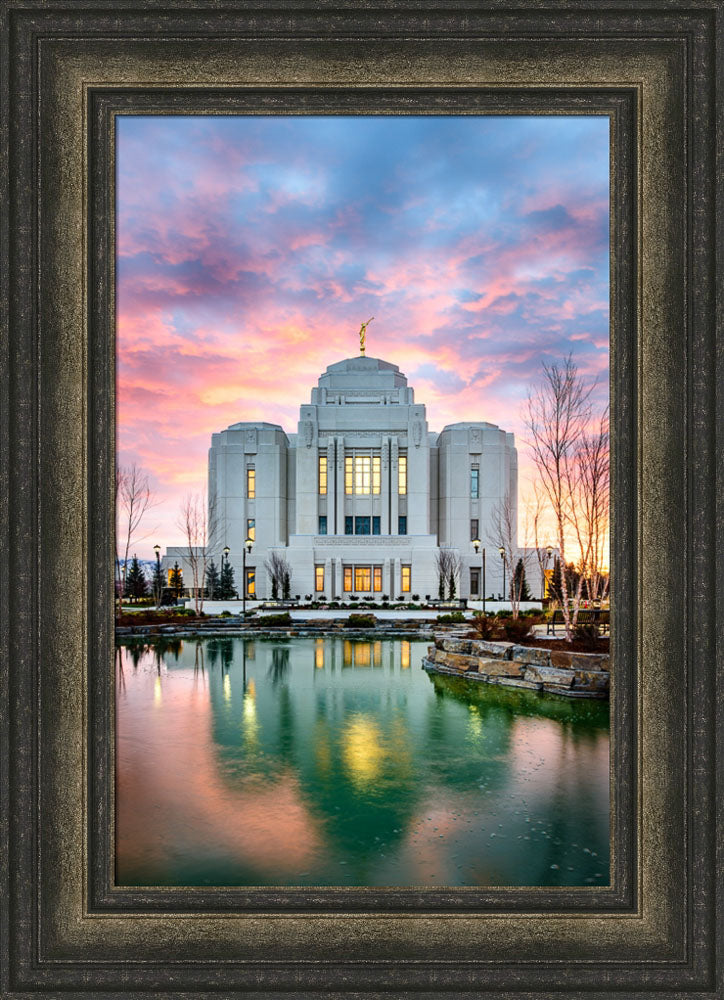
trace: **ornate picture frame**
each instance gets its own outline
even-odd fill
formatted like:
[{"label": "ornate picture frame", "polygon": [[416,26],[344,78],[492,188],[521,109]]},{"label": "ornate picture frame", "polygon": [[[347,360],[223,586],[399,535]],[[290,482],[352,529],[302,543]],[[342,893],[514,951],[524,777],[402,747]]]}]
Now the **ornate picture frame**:
[{"label": "ornate picture frame", "polygon": [[[299,2],[279,8],[266,3],[48,3],[10,0],[3,6],[3,190],[7,207],[2,233],[4,349],[2,397],[5,477],[3,572],[3,803],[2,990],[6,997],[44,995],[325,995],[654,994],[713,998],[722,988],[721,956],[715,950],[721,872],[716,856],[717,646],[716,586],[724,564],[717,527],[717,380],[723,376],[717,346],[715,171],[721,120],[722,12],[715,0],[642,4],[630,12],[608,2],[483,4]],[[127,111],[297,113],[312,109],[327,113],[599,113],[611,118],[613,620],[612,877],[609,889],[222,889],[120,890],[112,881],[113,782],[112,595],[114,416],[113,119]]]}]

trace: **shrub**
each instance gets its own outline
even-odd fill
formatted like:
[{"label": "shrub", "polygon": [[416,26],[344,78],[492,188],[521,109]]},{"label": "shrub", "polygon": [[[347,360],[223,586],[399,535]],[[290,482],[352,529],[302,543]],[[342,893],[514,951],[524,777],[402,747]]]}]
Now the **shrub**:
[{"label": "shrub", "polygon": [[419,594],[413,594],[412,597],[412,601],[415,602],[419,602],[420,596]]},{"label": "shrub", "polygon": [[389,601],[389,596],[385,594],[383,594],[381,599],[383,603],[388,603]]},{"label": "shrub", "polygon": [[218,617],[223,618],[231,617],[232,616],[230,611],[226,610],[223,610],[218,616]]},{"label": "shrub", "polygon": [[511,618],[503,620],[502,627],[507,641],[518,642],[529,637],[533,634],[535,622],[530,618]]},{"label": "shrub", "polygon": [[597,642],[599,636],[598,627],[593,624],[577,624],[573,629],[573,638],[584,645],[591,650],[596,650]]},{"label": "shrub", "polygon": [[493,616],[478,614],[472,618],[472,624],[479,638],[485,640],[490,640],[498,636],[499,630],[499,624]]},{"label": "shrub", "polygon": [[351,596],[350,594],[349,600],[352,601],[356,602],[359,599],[357,595],[352,594]]},{"label": "shrub", "polygon": [[357,628],[361,629],[366,628],[374,628],[376,625],[376,619],[374,615],[370,614],[350,614],[347,619],[346,623],[346,627],[351,628]]},{"label": "shrub", "polygon": [[268,615],[264,615],[259,617],[258,621],[261,626],[281,626],[290,625],[292,622],[291,615],[287,612],[281,612],[283,613]]},{"label": "shrub", "polygon": [[497,612],[496,615],[498,619],[508,619],[513,617],[513,611],[506,609],[502,609]]},{"label": "shrub", "polygon": [[451,613],[439,615],[437,617],[437,621],[442,624],[448,624],[464,622],[465,618],[464,614],[460,611],[456,611]]}]

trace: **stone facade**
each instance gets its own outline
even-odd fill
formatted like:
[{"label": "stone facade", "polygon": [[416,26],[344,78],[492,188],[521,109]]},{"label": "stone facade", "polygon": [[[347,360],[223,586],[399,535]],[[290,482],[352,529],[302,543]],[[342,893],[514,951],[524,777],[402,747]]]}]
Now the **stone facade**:
[{"label": "stone facade", "polygon": [[287,434],[278,424],[241,422],[213,435],[209,456],[209,495],[215,505],[218,527],[211,549],[218,566],[222,548],[228,545],[239,591],[242,585],[242,546],[249,535],[254,544],[247,562],[247,595],[270,598],[272,585],[265,565],[274,551],[288,561],[292,595],[346,599],[352,594],[381,598],[438,597],[436,558],[440,545],[452,548],[463,560],[457,596],[479,596],[481,556],[475,554],[471,540],[476,534],[487,547],[486,591],[502,592],[502,565],[489,534],[492,509],[509,497],[517,514],[517,455],[512,434],[488,422],[456,423],[436,433],[428,429],[425,406],[415,401],[414,392],[396,364],[361,355],[330,365],[312,390],[310,403],[301,405],[296,434]]}]

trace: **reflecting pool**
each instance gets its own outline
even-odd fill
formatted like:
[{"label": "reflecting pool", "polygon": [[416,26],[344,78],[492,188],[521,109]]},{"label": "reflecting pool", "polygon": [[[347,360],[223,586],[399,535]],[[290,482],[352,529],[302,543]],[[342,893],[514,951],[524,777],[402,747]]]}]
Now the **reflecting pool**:
[{"label": "reflecting pool", "polygon": [[116,656],[117,712],[116,848],[118,885],[351,885],[355,886],[516,885],[600,885],[609,883],[609,719],[607,703],[568,700],[425,673],[421,665],[427,641],[314,638],[258,640],[226,638],[121,643]]}]

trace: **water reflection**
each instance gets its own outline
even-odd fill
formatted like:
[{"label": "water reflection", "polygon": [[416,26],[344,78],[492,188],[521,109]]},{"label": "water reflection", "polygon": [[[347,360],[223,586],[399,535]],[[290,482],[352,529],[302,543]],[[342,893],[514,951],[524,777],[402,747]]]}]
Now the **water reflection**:
[{"label": "water reflection", "polygon": [[120,884],[520,885],[603,884],[608,883],[608,707],[596,702],[573,702],[427,674],[419,666],[427,644],[408,640],[291,639],[253,642],[222,637],[203,641],[123,644],[117,659],[118,752],[117,789],[117,871]]}]

